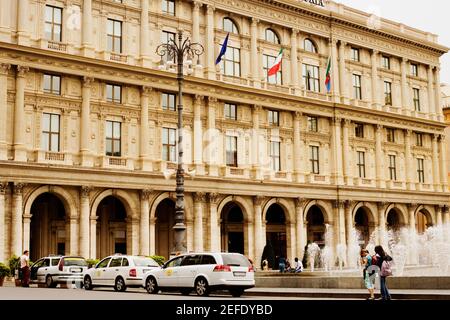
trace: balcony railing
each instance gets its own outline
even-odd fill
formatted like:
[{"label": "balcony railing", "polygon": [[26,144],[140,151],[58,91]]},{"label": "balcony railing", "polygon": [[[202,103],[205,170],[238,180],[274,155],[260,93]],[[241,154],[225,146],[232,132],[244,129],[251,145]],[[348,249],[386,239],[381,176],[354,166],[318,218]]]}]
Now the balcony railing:
[{"label": "balcony railing", "polygon": [[127,166],[127,159],[114,157],[109,157],[108,160],[109,165],[120,166]]},{"label": "balcony railing", "polygon": [[127,57],[128,56],[117,53],[111,52],[110,55],[110,60],[113,61],[125,63],[127,62]]},{"label": "balcony railing", "polygon": [[287,173],[285,172],[276,172],[275,174],[275,178],[280,179],[286,179],[287,177]]},{"label": "balcony railing", "polygon": [[244,175],[244,169],[234,168],[229,168],[230,175]]},{"label": "balcony railing", "polygon": [[65,161],[65,155],[64,153],[50,152],[45,152],[45,160],[56,161]]},{"label": "balcony railing", "polygon": [[314,175],[314,181],[321,182],[325,182],[325,176],[318,175]]},{"label": "balcony railing", "polygon": [[178,167],[177,163],[171,162],[167,162],[166,166],[168,170],[169,169],[176,170]]},{"label": "balcony railing", "polygon": [[56,50],[57,51],[66,52],[67,50],[67,45],[62,43],[52,41],[48,41],[48,49]]}]

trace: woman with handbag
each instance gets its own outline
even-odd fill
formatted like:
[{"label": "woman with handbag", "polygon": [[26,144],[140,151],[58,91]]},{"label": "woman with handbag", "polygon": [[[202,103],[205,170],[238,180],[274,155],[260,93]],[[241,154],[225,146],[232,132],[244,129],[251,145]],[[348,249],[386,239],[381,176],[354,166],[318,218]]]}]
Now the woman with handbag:
[{"label": "woman with handbag", "polygon": [[380,283],[381,299],[384,300],[391,300],[391,298],[386,282],[386,277],[392,275],[392,273],[390,267],[391,261],[393,260],[390,256],[386,254],[382,246],[376,246],[375,248],[375,252],[378,258],[377,265],[379,267],[380,271]]}]

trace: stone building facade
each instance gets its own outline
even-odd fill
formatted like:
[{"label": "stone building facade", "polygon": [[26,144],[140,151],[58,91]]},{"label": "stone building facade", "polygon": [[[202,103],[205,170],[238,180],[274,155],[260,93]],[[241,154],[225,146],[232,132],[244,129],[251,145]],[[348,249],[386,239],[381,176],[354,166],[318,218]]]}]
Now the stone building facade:
[{"label": "stone building facade", "polygon": [[[353,228],[361,232],[360,245],[366,244],[372,234],[377,242],[388,228],[407,226],[418,228],[449,222],[444,122],[441,106],[439,57],[449,50],[437,43],[437,36],[324,0],[324,7],[303,1],[209,0],[21,0],[1,2],[0,20],[0,261],[29,248],[33,259],[52,253],[76,254],[97,259],[113,252],[169,255],[173,245],[174,178],[169,176],[176,163],[176,75],[155,52],[157,45],[174,37],[178,29],[206,49],[184,84],[184,133],[185,167],[192,175],[186,181],[187,250],[240,251],[259,264],[265,244],[271,242],[276,255],[302,256],[308,240],[335,247],[350,244]],[[274,77],[265,76],[281,48],[283,52],[282,70]],[[214,63],[226,35],[230,34],[227,52],[221,64]],[[331,62],[331,92],[327,92],[325,77],[329,58]]]}]

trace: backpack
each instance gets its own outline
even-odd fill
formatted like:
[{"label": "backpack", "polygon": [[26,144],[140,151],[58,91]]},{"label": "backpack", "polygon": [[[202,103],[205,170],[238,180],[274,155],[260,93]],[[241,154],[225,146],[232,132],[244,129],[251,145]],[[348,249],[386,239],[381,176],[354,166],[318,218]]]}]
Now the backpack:
[{"label": "backpack", "polygon": [[390,261],[384,260],[382,264],[381,270],[381,274],[379,274],[383,277],[392,276],[392,260]]},{"label": "backpack", "polygon": [[372,258],[371,261],[371,265],[378,265],[378,257],[376,254],[371,257]]}]

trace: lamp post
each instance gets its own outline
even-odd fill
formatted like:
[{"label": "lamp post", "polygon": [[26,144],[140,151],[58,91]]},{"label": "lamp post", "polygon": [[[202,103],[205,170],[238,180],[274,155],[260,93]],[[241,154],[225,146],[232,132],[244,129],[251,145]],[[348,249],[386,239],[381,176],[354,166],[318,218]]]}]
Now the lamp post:
[{"label": "lamp post", "polygon": [[[183,34],[182,30],[178,30],[177,39],[170,39],[167,44],[162,44],[157,47],[156,52],[161,58],[161,61],[164,62],[164,57],[168,58],[166,64],[169,68],[176,63],[177,67],[178,95],[178,102],[177,106],[178,116],[178,159],[176,175],[176,194],[175,217],[174,234],[175,245],[172,253],[179,253],[188,251],[185,244],[186,232],[185,217],[184,213],[185,209],[184,200],[184,179],[185,173],[183,167],[183,117],[182,113],[183,109],[183,86],[185,66],[188,74],[192,73],[192,60],[196,57],[198,62],[199,57],[204,51],[203,45],[196,43],[192,43],[188,37],[183,42]],[[164,69],[167,67],[162,63],[159,69]]]}]

